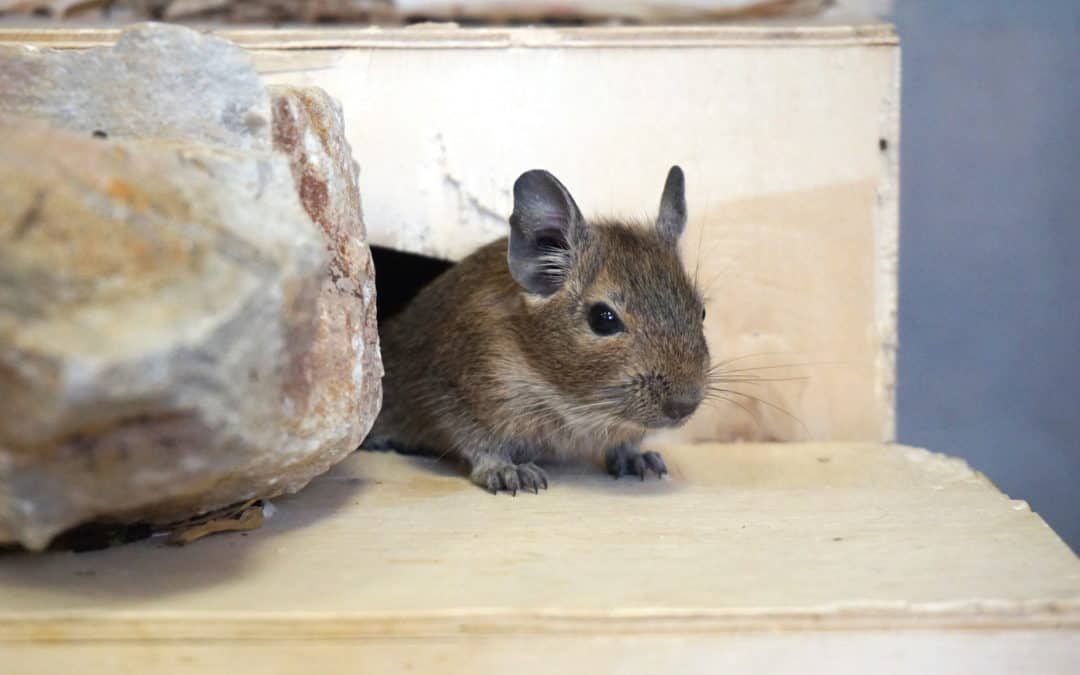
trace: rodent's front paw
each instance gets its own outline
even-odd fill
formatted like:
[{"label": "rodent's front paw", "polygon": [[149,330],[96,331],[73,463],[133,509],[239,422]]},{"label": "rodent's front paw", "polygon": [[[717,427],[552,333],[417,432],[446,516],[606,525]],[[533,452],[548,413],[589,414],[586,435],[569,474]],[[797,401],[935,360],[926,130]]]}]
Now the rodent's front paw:
[{"label": "rodent's front paw", "polygon": [[528,463],[516,465],[508,463],[473,470],[471,477],[474,482],[494,494],[501,490],[509,492],[516,496],[518,489],[530,491],[537,495],[540,488],[547,489],[548,481],[546,474],[540,467],[533,463]]},{"label": "rodent's front paw", "polygon": [[659,453],[651,451],[642,453],[636,447],[621,445],[608,450],[605,457],[607,470],[616,479],[624,475],[637,475],[643,482],[647,473],[651,471],[659,478],[668,473],[667,467]]}]

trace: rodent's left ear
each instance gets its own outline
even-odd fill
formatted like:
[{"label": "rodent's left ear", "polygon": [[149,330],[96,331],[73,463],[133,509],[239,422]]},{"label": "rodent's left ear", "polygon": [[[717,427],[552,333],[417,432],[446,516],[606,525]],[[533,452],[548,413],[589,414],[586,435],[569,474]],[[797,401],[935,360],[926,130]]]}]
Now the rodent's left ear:
[{"label": "rodent's left ear", "polygon": [[687,219],[687,208],[685,196],[685,186],[684,175],[680,167],[676,165],[671,167],[668,173],[661,199],[660,207],[656,227],[662,238],[671,242],[677,242],[685,227]]},{"label": "rodent's left ear", "polygon": [[508,263],[512,277],[528,292],[547,296],[558,290],[564,282],[571,264],[571,248],[583,237],[584,219],[568,190],[549,172],[542,170],[532,170],[521,175],[513,184],[514,210],[509,219],[510,231],[508,246]]}]

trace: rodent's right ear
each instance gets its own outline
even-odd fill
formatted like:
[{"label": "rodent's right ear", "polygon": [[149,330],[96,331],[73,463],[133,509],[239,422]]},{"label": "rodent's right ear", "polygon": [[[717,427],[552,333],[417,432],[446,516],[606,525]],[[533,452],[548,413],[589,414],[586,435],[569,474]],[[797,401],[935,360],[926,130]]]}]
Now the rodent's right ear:
[{"label": "rodent's right ear", "polygon": [[521,175],[513,184],[514,209],[509,221],[511,228],[508,247],[508,263],[512,278],[527,291],[543,295],[550,295],[559,289],[565,280],[571,264],[572,247],[583,233],[584,220],[575,202],[565,187],[549,172],[542,170],[532,170]]},{"label": "rodent's right ear", "polygon": [[683,172],[678,165],[670,167],[662,194],[657,224],[658,231],[663,238],[670,242],[677,242],[685,228],[687,220],[687,205],[685,195],[685,181]]}]

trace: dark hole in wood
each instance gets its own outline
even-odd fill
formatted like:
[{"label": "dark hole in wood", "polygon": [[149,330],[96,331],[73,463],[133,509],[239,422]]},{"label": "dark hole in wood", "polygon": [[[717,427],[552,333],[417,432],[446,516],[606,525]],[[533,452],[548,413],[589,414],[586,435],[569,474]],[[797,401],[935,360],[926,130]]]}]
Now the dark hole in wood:
[{"label": "dark hole in wood", "polygon": [[376,271],[377,315],[380,322],[389,318],[400,312],[421,289],[454,264],[444,260],[373,246],[372,255]]},{"label": "dark hole in wood", "polygon": [[886,151],[888,148],[888,143],[887,139],[883,138],[879,138],[879,149],[882,151]]}]

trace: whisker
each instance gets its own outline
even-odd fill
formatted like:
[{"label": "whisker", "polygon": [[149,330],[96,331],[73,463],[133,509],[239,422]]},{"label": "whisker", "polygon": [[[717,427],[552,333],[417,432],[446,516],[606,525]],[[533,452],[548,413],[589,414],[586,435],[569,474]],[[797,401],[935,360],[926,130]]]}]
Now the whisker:
[{"label": "whisker", "polygon": [[721,401],[729,403],[739,408],[749,416],[753,420],[759,431],[763,428],[762,422],[758,414],[747,406],[735,399],[729,398],[720,394],[706,396],[706,400],[710,402],[716,402]]},{"label": "whisker", "polygon": [[708,370],[709,374],[719,372],[733,374],[737,374],[761,370],[772,370],[790,368],[817,366],[838,365],[846,365],[846,363],[841,361],[821,361],[819,362],[804,362],[796,363],[776,364],[761,366],[753,366],[727,370],[721,370],[717,367],[713,367]]},{"label": "whisker", "polygon": [[787,355],[796,354],[796,352],[784,351],[774,350],[776,351],[770,351],[747,354],[719,361],[712,366],[716,367],[752,358],[767,356]]},{"label": "whisker", "polygon": [[726,383],[741,383],[756,384],[774,382],[805,381],[810,380],[810,376],[774,377],[741,376],[732,378],[726,377],[722,375],[709,376],[709,382],[721,384]]},{"label": "whisker", "polygon": [[805,429],[805,425],[801,419],[783,407],[765,400],[759,397],[732,389],[711,388],[711,391],[726,393],[744,397],[772,408],[786,415]]}]

